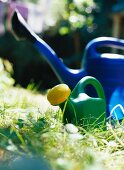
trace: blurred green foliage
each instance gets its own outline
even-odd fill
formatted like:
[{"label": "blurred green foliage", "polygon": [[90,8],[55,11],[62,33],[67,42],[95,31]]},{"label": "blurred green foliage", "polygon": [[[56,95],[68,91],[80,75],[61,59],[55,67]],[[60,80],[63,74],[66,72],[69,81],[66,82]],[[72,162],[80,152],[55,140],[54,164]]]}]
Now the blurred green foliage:
[{"label": "blurred green foliage", "polygon": [[[66,0],[60,1],[54,0],[52,1],[51,2],[51,6],[48,13],[50,13],[50,16],[48,17],[48,21],[47,21],[49,31],[53,33],[57,33],[57,31],[62,35],[72,32],[76,31],[76,30],[81,28],[86,25],[90,30],[93,26],[93,21],[94,17],[93,15],[93,11],[97,10],[98,8],[97,4],[92,0]],[[53,27],[55,29],[51,29]],[[51,27],[50,30],[49,27],[50,27]]]},{"label": "blurred green foliage", "polygon": [[8,63],[6,63],[6,65],[3,64],[3,60],[1,58],[0,60],[0,90],[7,88],[8,86],[12,86],[14,83],[14,79],[12,78],[11,77],[10,73],[5,70],[5,66],[6,68],[6,70],[8,66],[9,67]]},{"label": "blurred green foliage", "polygon": [[[116,4],[118,0],[108,1],[107,4],[105,0],[64,0],[62,1],[52,0],[51,3],[48,13],[49,13],[48,17],[46,20],[48,32],[48,34],[55,34],[59,33],[61,35],[73,33],[79,31],[81,36],[85,37],[90,36],[95,37],[107,35],[105,36],[111,36],[112,28],[112,21],[111,17],[112,11],[112,6]],[[107,29],[102,29],[105,28]]]},{"label": "blurred green foliage", "polygon": [[28,1],[26,2],[36,3],[34,4],[38,3],[38,0],[21,0],[25,2]]}]

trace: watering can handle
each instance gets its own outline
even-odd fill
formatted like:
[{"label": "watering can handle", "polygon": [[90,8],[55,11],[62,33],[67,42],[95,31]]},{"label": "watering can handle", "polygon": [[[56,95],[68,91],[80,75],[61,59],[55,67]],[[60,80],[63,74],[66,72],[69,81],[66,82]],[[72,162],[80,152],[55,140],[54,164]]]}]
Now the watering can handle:
[{"label": "watering can handle", "polygon": [[105,100],[105,96],[103,88],[99,81],[95,78],[91,76],[85,76],[85,77],[81,79],[72,92],[72,96],[76,95],[76,96],[81,93],[85,93],[85,87],[88,85],[92,85],[95,89],[99,98],[103,98],[101,99]]},{"label": "watering can handle", "polygon": [[100,57],[100,53],[97,52],[97,48],[102,47],[107,47],[105,46],[110,47],[112,47],[120,49],[123,49],[124,51],[124,40],[111,37],[100,37],[98,38],[97,38],[89,42],[86,47],[85,52],[85,56],[91,56]]}]

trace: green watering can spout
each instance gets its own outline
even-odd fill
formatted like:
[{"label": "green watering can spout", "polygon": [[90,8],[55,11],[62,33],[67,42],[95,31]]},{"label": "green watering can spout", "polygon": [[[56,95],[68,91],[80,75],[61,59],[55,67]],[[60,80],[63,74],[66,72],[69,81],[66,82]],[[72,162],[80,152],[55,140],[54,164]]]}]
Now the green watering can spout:
[{"label": "green watering can spout", "polygon": [[[64,111],[63,118],[64,123],[70,123],[79,124],[86,128],[93,127],[99,127],[102,125],[105,129],[106,123],[106,104],[104,92],[102,87],[99,81],[95,78],[90,76],[85,76],[87,77],[82,78],[75,87],[72,92],[70,90],[68,86],[64,84],[59,84],[61,85],[56,86],[49,91],[47,97],[51,104],[52,104],[51,100],[54,100],[54,104],[52,105],[59,105],[61,109]],[[98,97],[91,97],[86,94],[85,89],[88,85],[90,85],[94,87],[97,93]],[[62,100],[58,99],[61,98],[61,95],[63,99]],[[61,90],[56,90],[61,87]],[[67,87],[66,88],[64,87],[63,86],[63,85]],[[59,93],[60,91],[61,93],[61,94]]]}]

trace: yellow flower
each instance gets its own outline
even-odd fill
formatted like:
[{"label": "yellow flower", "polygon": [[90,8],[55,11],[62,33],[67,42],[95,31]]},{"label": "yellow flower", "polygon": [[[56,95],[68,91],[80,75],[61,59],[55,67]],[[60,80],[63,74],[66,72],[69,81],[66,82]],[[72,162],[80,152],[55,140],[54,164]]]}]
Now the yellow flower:
[{"label": "yellow flower", "polygon": [[71,92],[70,88],[65,84],[61,84],[57,85],[48,91],[47,97],[48,101],[52,104],[50,105],[59,105],[59,104],[64,102],[69,96]]}]

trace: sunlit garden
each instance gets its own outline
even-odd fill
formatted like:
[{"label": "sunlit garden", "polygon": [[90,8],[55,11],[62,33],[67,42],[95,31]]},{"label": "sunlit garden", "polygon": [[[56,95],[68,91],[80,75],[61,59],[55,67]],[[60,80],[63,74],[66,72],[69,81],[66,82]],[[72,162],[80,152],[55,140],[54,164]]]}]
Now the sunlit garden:
[{"label": "sunlit garden", "polygon": [[124,40],[122,29],[124,5],[123,1],[116,0],[111,2],[92,0],[65,0],[61,1],[53,0],[46,0],[46,2],[42,0],[25,0],[21,1],[0,1],[0,93],[0,170],[112,170],[124,170],[124,108],[123,76],[124,63],[123,58]]}]

